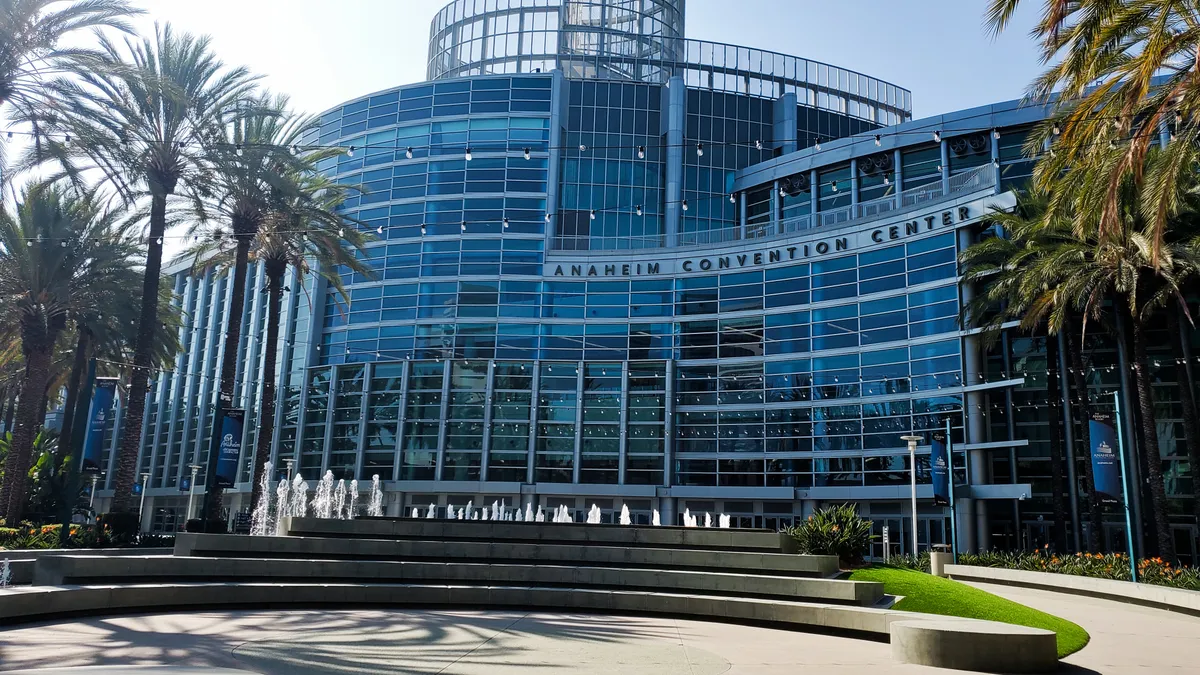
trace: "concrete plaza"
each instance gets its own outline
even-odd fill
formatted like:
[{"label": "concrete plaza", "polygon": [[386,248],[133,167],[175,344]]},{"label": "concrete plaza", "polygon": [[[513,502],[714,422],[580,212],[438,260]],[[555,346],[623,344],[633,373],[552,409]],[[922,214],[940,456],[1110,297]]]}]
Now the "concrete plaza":
[{"label": "concrete plaza", "polygon": [[[490,611],[269,610],[168,613],[89,618],[0,630],[0,671],[129,665],[170,667],[165,672],[181,675],[193,668],[224,668],[268,675],[376,673],[386,675],[516,675],[522,673],[597,675],[617,672],[630,675],[743,675],[909,673],[950,673],[954,671],[893,663],[886,643],[836,636],[667,618],[535,612]],[[1200,673],[1196,645],[1200,644],[1200,618],[1110,601],[1048,592],[979,584],[984,589],[1077,622],[1092,634],[1092,643],[1066,660],[1066,672],[1114,675],[1130,673]]]}]

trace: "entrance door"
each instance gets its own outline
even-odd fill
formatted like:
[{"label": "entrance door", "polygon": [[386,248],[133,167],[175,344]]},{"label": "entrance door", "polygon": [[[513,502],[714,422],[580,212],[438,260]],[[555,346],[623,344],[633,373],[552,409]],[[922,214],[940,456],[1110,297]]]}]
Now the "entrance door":
[{"label": "entrance door", "polygon": [[1173,525],[1172,531],[1176,553],[1179,558],[1180,565],[1197,566],[1200,543],[1197,537],[1198,529],[1196,525]]}]

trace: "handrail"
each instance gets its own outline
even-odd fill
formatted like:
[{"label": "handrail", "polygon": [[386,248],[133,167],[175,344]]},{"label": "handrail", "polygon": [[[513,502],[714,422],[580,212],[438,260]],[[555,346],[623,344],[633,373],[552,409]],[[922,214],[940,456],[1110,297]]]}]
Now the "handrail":
[{"label": "handrail", "polygon": [[654,248],[689,248],[748,241],[755,242],[782,237],[814,229],[839,227],[859,221],[902,212],[923,207],[993,186],[996,180],[996,170],[991,162],[952,176],[948,179],[948,191],[942,181],[916,187],[885,197],[812,214],[808,214],[750,226],[744,231],[737,227],[704,231],[679,233],[672,244],[666,234],[627,236],[560,235],[552,238],[551,251],[583,251],[602,254]]}]

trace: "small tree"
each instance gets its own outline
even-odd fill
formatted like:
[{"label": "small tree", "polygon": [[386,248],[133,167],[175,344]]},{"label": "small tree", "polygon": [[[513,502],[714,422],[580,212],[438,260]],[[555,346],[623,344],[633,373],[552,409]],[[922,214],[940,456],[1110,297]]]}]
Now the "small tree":
[{"label": "small tree", "polygon": [[802,522],[785,531],[796,540],[801,553],[813,555],[837,555],[842,566],[861,565],[873,538],[870,520],[858,516],[856,504],[842,504],[819,509]]}]

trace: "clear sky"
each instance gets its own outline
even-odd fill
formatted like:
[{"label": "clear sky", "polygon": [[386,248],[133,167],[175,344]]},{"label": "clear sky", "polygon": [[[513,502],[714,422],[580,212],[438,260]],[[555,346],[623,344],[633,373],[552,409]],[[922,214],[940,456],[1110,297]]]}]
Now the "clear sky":
[{"label": "clear sky", "polygon": [[[1027,36],[1042,2],[1027,0],[1009,31],[994,41],[982,29],[983,0],[687,0],[687,37],[762,48],[831,63],[889,81],[912,91],[915,118],[1020,97],[1040,68],[1033,44]],[[212,36],[215,49],[226,62],[244,64],[264,76],[267,87],[290,94],[297,108],[315,113],[365,93],[425,79],[429,25],[434,14],[450,0],[134,0],[149,12],[138,24],[148,32],[155,21],[169,21],[178,28]]]}]

